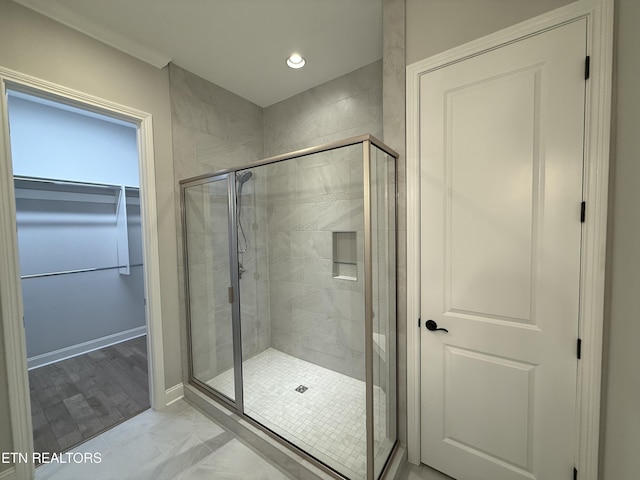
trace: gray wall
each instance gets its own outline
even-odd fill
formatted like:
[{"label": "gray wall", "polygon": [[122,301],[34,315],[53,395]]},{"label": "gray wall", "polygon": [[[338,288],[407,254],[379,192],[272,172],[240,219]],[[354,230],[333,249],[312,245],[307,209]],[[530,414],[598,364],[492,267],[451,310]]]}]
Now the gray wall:
[{"label": "gray wall", "polygon": [[518,23],[572,2],[571,0],[406,0],[406,63],[410,64]]},{"label": "gray wall", "polygon": [[615,95],[613,105],[612,160],[607,268],[608,272],[605,317],[605,359],[602,421],[601,480],[640,478],[640,464],[637,459],[640,448],[640,380],[637,355],[640,332],[638,293],[640,289],[640,216],[637,211],[640,206],[640,161],[640,94],[638,90],[638,78],[640,74],[640,62],[638,28],[640,21],[640,3],[636,0],[618,0],[615,5],[617,12],[616,44],[614,74]]},{"label": "gray wall", "polygon": [[[637,455],[640,450],[640,385],[637,366],[637,340],[640,336],[640,324],[637,320],[640,263],[640,216],[636,213],[640,202],[638,183],[640,176],[640,137],[637,132],[640,121],[640,98],[637,87],[637,79],[640,74],[637,26],[640,22],[640,4],[635,0],[616,0],[614,88],[611,170],[605,320],[603,398],[601,439],[600,480],[633,479],[640,477]],[[539,2],[515,2],[498,0],[407,0],[407,63],[411,63],[524,20],[570,2],[563,0]]]},{"label": "gray wall", "polygon": [[[145,326],[144,288],[143,269],[137,266],[131,268],[131,275],[121,275],[118,270],[112,270],[37,278],[22,279],[22,288],[28,359],[129,330]],[[92,196],[93,201],[75,200],[50,194],[46,200],[22,198],[18,190],[16,203],[20,267],[22,275],[100,267],[110,267],[119,265],[115,205],[113,196]],[[142,264],[140,219],[138,215],[128,216],[130,263],[136,265]],[[127,208],[133,212],[139,208],[130,198]],[[97,199],[111,202],[98,204]],[[51,361],[51,356],[42,361]]]},{"label": "gray wall", "polygon": [[29,176],[87,182],[134,186],[139,187],[137,132],[134,124],[122,124],[74,111],[68,111],[64,105],[56,106],[40,103],[36,97],[23,98],[10,94],[8,100],[13,169],[14,175]]},{"label": "gray wall", "polygon": [[370,133],[379,138],[382,136],[382,64],[378,61],[270,106],[264,109],[264,154],[268,157],[312,146],[325,144],[334,141],[366,133]]},{"label": "gray wall", "polygon": [[[160,260],[160,275],[164,346],[166,388],[182,382],[179,340],[177,262],[175,211],[168,77],[166,70],[159,70],[71,29],[7,0],[0,0],[0,66],[40,78],[125,105],[140,109],[153,114],[154,132],[154,152],[155,156]],[[0,443],[5,443],[10,431],[3,427],[0,431]],[[0,401],[0,411],[6,412],[8,407],[1,396]]]}]

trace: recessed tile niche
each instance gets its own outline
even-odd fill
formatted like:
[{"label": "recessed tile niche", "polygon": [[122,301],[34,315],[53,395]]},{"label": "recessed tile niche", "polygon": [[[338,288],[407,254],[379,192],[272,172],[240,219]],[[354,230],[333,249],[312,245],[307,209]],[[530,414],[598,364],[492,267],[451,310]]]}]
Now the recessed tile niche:
[{"label": "recessed tile niche", "polygon": [[353,281],[357,281],[357,259],[356,236],[356,232],[349,231],[345,232],[333,232],[333,278]]}]

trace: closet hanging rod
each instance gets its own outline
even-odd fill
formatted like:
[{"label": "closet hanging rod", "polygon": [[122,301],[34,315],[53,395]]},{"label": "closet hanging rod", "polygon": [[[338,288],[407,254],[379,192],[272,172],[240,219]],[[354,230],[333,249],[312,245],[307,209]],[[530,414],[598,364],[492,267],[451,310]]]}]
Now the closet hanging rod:
[{"label": "closet hanging rod", "polygon": [[[83,273],[90,272],[110,270],[124,268],[126,268],[126,264],[121,266],[103,267],[81,269],[64,271],[43,273],[39,274],[34,274],[21,276],[21,279],[26,279],[46,277],[79,273]],[[143,266],[143,264],[133,264],[129,267],[134,267]]]}]

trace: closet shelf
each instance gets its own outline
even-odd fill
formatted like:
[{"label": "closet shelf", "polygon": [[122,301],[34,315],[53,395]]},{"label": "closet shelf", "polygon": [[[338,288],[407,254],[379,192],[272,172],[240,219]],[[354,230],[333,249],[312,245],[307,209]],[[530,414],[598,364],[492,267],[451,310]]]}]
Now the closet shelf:
[{"label": "closet shelf", "polygon": [[[117,203],[120,193],[123,189],[123,185],[118,185],[84,182],[79,182],[55,179],[51,179],[36,177],[14,176],[14,186],[16,193],[16,198],[25,199],[41,199],[67,201],[76,201],[102,203]],[[131,186],[124,186],[125,192],[131,196],[139,196],[139,188]]]},{"label": "closet shelf", "polygon": [[[129,249],[128,205],[140,205],[139,188],[131,186],[61,180],[36,177],[14,176],[14,184],[16,199],[24,200],[70,202],[79,202],[75,205],[82,204],[100,204],[113,206],[113,216],[116,238],[116,250],[118,266],[105,268],[75,270],[23,276],[22,278],[34,278],[108,269],[118,269],[120,274],[129,275],[131,267]],[[57,209],[66,210],[58,204]]]}]

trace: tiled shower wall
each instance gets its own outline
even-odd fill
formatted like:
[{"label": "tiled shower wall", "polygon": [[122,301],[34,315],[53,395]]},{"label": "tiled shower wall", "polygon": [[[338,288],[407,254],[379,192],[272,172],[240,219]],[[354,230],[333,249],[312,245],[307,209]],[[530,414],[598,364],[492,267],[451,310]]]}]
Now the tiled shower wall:
[{"label": "tiled shower wall", "polygon": [[[362,146],[360,144],[277,164],[270,167],[267,193],[268,215],[270,304],[272,323],[272,347],[301,359],[364,381],[363,205],[362,168]],[[356,232],[358,281],[333,278],[333,232]]]},{"label": "tiled shower wall", "polygon": [[[280,163],[268,180],[268,225],[272,347],[302,359],[364,381],[364,341],[363,244],[362,147],[358,146],[341,149],[293,162]],[[380,138],[382,131],[382,62],[378,61],[271,106],[265,108],[265,155],[270,156],[368,133]],[[356,231],[358,253],[358,281],[333,279],[332,236],[333,231]]]},{"label": "tiled shower wall", "polygon": [[[248,357],[270,346],[347,375],[364,379],[364,341],[362,280],[351,282],[332,279],[331,232],[335,230],[358,231],[359,255],[362,255],[362,183],[353,188],[345,179],[361,178],[361,173],[350,171],[361,166],[362,153],[358,147],[356,168],[344,159],[345,151],[328,154],[305,164],[306,171],[277,171],[287,169],[286,163],[281,163],[266,176],[258,168],[243,190],[243,216],[250,246],[242,264],[247,270],[241,280],[244,356]],[[228,167],[246,164],[258,159],[368,133],[380,138],[382,134],[382,62],[378,61],[283,101],[263,109],[174,65],[170,66],[170,74],[175,176],[178,180]],[[295,193],[288,197],[277,191],[277,184],[283,180],[297,182]],[[326,323],[314,321],[314,313],[333,319]],[[289,222],[294,205],[299,223]],[[186,325],[184,304],[182,300],[182,325]],[[291,293],[296,291],[301,296],[292,302]],[[293,318],[298,320],[295,331],[290,329]],[[184,278],[181,262],[179,275]],[[290,224],[281,230],[282,222]]]},{"label": "tiled shower wall", "polygon": [[193,365],[193,373],[195,378],[206,381],[230,367],[233,356],[232,346],[226,337],[231,337],[231,325],[228,321],[231,317],[231,309],[227,296],[227,288],[229,281],[228,239],[226,222],[227,214],[227,190],[224,182],[216,182],[206,185],[199,185],[189,188],[185,193],[188,232],[187,239],[189,258],[189,290],[191,314]]},{"label": "tiled shower wall", "polygon": [[[253,162],[264,157],[263,144],[263,109],[256,105],[171,63],[170,68],[170,82],[174,163],[174,175],[177,181],[198,175]],[[211,336],[198,338],[201,345],[194,345],[194,362],[202,372],[209,371],[212,377],[231,366],[231,335],[215,335],[213,332],[228,332],[231,321],[230,310],[208,308],[206,295],[192,295],[191,308],[206,314],[197,316],[200,330],[209,330]],[[256,304],[258,295],[265,299],[268,289],[268,276],[266,272],[259,272],[258,254],[250,249],[245,256],[244,261],[247,272],[242,279],[244,312],[243,335],[245,342],[245,355],[252,356],[270,345],[269,311],[265,309],[259,317],[251,306]],[[266,207],[252,207],[254,191],[264,188],[264,179],[253,178],[243,189],[243,221],[256,226],[253,230],[252,248],[266,244]],[[191,274],[190,283],[197,294],[201,286],[212,285],[211,269],[196,269]],[[180,289],[180,310],[183,339],[183,365],[187,365],[186,321],[184,289]],[[207,232],[207,224],[215,220],[211,214],[215,209],[215,196],[210,196],[210,205],[203,203],[203,231]],[[182,228],[178,230],[180,286],[185,284],[182,249]],[[179,186],[176,182],[175,193],[179,199]],[[211,350],[217,350],[219,355],[210,355]],[[265,239],[258,241],[261,234],[265,234]],[[217,321],[224,324],[215,329]],[[181,225],[179,212],[177,225]],[[204,245],[205,252],[211,250]],[[218,276],[227,272],[218,272]]]},{"label": "tiled shower wall", "polygon": [[[405,0],[383,0],[383,112],[383,141],[399,154],[397,165],[398,180],[397,211],[397,327],[398,336],[397,341],[398,407],[398,438],[403,443],[407,443],[407,413],[406,409],[407,389],[407,331],[409,327],[406,309],[406,291],[407,287],[406,248],[407,243],[406,220],[406,170],[405,166],[406,110],[405,73],[406,69],[405,56]],[[416,328],[413,322],[411,328]]]},{"label": "tiled shower wall", "polygon": [[264,154],[268,157],[363,134],[372,134],[378,138],[382,137],[382,61],[378,61],[270,106],[264,109]]}]

